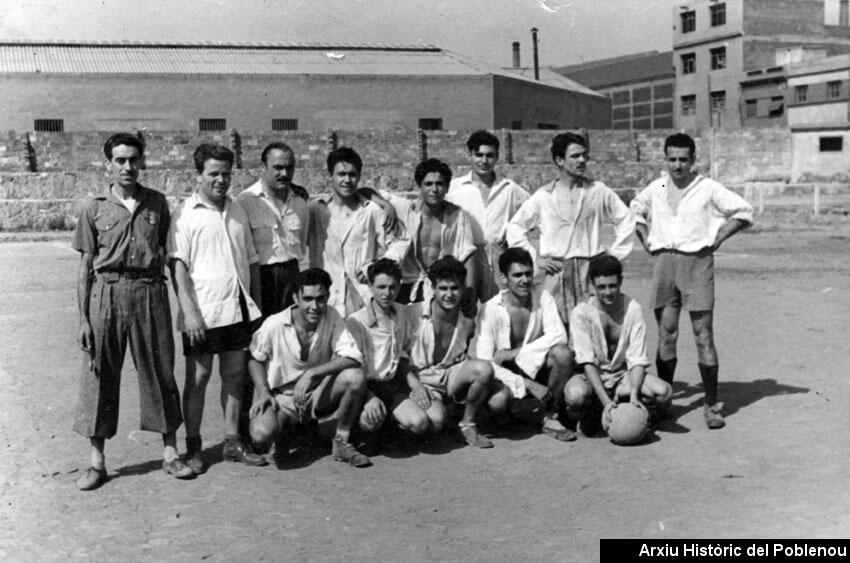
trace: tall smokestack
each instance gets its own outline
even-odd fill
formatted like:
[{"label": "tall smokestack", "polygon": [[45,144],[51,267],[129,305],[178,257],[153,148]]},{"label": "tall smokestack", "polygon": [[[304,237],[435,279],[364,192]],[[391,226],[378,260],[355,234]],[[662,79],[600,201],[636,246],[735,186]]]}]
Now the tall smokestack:
[{"label": "tall smokestack", "polygon": [[540,80],[539,71],[538,48],[538,36],[537,38],[538,29],[535,27],[531,29],[533,45],[533,53],[534,75],[535,80]]},{"label": "tall smokestack", "polygon": [[518,69],[521,67],[520,54],[520,42],[516,41],[512,43],[513,67],[513,68]]}]

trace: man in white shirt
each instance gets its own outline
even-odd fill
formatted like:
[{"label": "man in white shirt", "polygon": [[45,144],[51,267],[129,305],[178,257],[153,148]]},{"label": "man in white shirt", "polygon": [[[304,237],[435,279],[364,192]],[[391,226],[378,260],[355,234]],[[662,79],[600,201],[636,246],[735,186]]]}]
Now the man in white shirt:
[{"label": "man in white shirt", "polygon": [[476,349],[476,358],[493,362],[496,377],[505,385],[502,393],[509,393],[511,398],[523,398],[528,391],[544,405],[542,433],[561,441],[576,440],[576,435],[558,420],[565,410],[564,387],[572,372],[573,354],[567,344],[567,335],[553,298],[548,292],[534,287],[533,278],[533,262],[530,254],[522,248],[509,248],[499,257],[499,268],[505,278],[506,288],[483,306],[479,315]]},{"label": "man in white shirt", "polygon": [[651,183],[629,204],[637,217],[637,235],[646,251],[655,257],[650,305],[654,310],[659,332],[656,362],[659,377],[672,384],[677,362],[676,348],[680,313],[683,307],[689,310],[698,353],[698,366],[705,391],[704,414],[708,429],[719,429],[726,425],[717,402],[718,359],[713,337],[714,279],[713,254],[727,238],[753,223],[753,209],[745,200],[717,182],[697,174],[693,169],[695,158],[695,143],[689,135],[678,133],[668,137],[664,145],[668,174]]},{"label": "man in white shirt", "polygon": [[606,416],[613,405],[620,401],[641,402],[664,409],[672,394],[671,386],[646,370],[650,363],[647,353],[646,328],[641,307],[636,301],[621,292],[622,265],[615,257],[605,254],[590,260],[588,278],[595,294],[572,310],[570,324],[570,340],[575,356],[575,364],[582,366],[583,373],[572,376],[566,384],[565,392],[568,412],[572,418],[581,418],[581,426],[586,435],[591,435],[600,422],[598,415]]},{"label": "man in white shirt", "polygon": [[500,142],[496,136],[487,131],[479,130],[471,134],[467,142],[469,162],[472,168],[470,172],[451,181],[446,199],[464,209],[472,218],[473,234],[481,266],[479,296],[483,303],[499,292],[498,279],[498,258],[506,247],[505,232],[508,223],[520,206],[531,197],[527,190],[512,180],[499,177],[496,172],[496,165],[499,159]]},{"label": "man in white shirt", "polygon": [[[615,192],[601,182],[590,179],[585,172],[588,155],[586,138],[568,131],[553,137],[551,155],[559,173],[559,178],[539,188],[517,212],[507,227],[507,245],[524,248],[534,257],[538,275],[543,274],[542,287],[554,296],[562,321],[567,325],[572,308],[587,298],[587,270],[590,259],[607,251],[622,261],[633,248],[629,238],[634,230],[635,220],[629,209]],[[604,222],[614,224],[615,238],[609,250],[605,247],[602,240]],[[529,231],[536,227],[540,230],[539,253],[535,249],[528,237]]]},{"label": "man in white shirt", "polygon": [[261,316],[255,300],[259,298],[256,254],[247,217],[242,208],[227,196],[234,156],[230,150],[219,145],[202,144],[193,152],[199,189],[178,207],[170,229],[167,248],[179,310],[177,325],[183,333],[183,344],[186,366],[183,406],[187,438],[186,463],[197,475],[206,471],[201,452],[200,430],[205,400],[205,390],[211,374],[214,356],[218,355],[222,387],[225,433],[223,459],[254,465],[266,465],[265,459],[252,452],[239,436],[238,424],[245,364],[245,349],[251,339],[251,322]]},{"label": "man in white shirt", "polygon": [[340,315],[327,305],[331,278],[324,270],[312,268],[298,274],[293,287],[294,304],[282,312],[268,318],[254,334],[251,342],[248,369],[259,396],[250,409],[250,434],[257,445],[275,445],[275,459],[279,464],[288,454],[285,438],[294,424],[333,416],[336,426],[332,452],[335,460],[346,462],[355,467],[367,467],[372,463],[350,443],[352,428],[358,421],[366,394],[366,379],[360,366],[362,355]]}]

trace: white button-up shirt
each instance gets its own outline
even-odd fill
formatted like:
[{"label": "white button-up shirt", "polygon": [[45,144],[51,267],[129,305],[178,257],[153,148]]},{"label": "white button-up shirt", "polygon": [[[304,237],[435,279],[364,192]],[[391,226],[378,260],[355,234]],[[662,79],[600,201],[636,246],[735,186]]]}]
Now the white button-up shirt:
[{"label": "white button-up shirt", "polygon": [[447,200],[459,206],[469,213],[472,219],[474,241],[478,246],[484,243],[495,244],[504,240],[507,224],[519,208],[530,198],[530,194],[522,186],[507,178],[498,179],[490,189],[488,197],[485,201],[479,188],[473,179],[473,172],[452,179],[446,196]]},{"label": "white button-up shirt", "polygon": [[410,352],[411,364],[420,371],[442,370],[467,360],[469,356],[469,346],[475,332],[476,325],[475,321],[459,313],[450,344],[443,358],[439,359],[433,357],[436,346],[436,339],[434,323],[431,314],[432,301],[423,301],[409,306],[413,313],[416,325],[414,333],[414,339]]},{"label": "white button-up shirt", "polygon": [[335,310],[327,308],[326,313],[320,320],[310,342],[307,361],[301,360],[301,346],[292,317],[292,312],[295,306],[291,306],[280,313],[270,316],[254,334],[249,349],[253,358],[265,365],[268,385],[271,390],[294,385],[307,369],[327,363],[334,357],[343,357],[362,362],[362,356],[353,338],[346,328],[345,323]]},{"label": "white button-up shirt", "polygon": [[713,245],[719,230],[728,219],[739,219],[749,224],[753,224],[753,208],[745,199],[711,179],[698,175],[687,187],[679,191],[679,200],[676,210],[671,207],[668,197],[670,190],[679,190],[667,175],[655,180],[633,199],[630,206],[637,218],[637,222],[649,226],[647,241],[650,251],[666,249],[692,253]]},{"label": "white button-up shirt", "polygon": [[262,182],[258,181],[238,195],[236,201],[244,208],[249,220],[254,243],[261,265],[266,265],[286,262],[293,259],[300,262],[305,258],[310,221],[309,210],[305,201],[290,191],[286,201],[282,202],[268,195],[263,188]]},{"label": "white button-up shirt", "polygon": [[346,320],[347,327],[354,338],[363,355],[363,368],[368,380],[388,381],[395,377],[400,361],[408,356],[415,327],[408,307],[397,303],[389,316],[389,330],[379,324],[374,308],[377,307],[373,299],[367,305],[350,316]]},{"label": "white button-up shirt", "polygon": [[634,230],[635,220],[629,209],[615,192],[601,182],[594,181],[587,187],[575,188],[578,199],[575,208],[566,210],[566,215],[559,210],[556,193],[558,182],[554,181],[539,188],[514,216],[507,227],[507,241],[509,246],[518,246],[528,250],[536,262],[537,252],[527,236],[530,229],[540,226],[539,256],[564,259],[575,258],[591,258],[606,251],[602,239],[604,222],[613,224],[615,237],[608,251],[622,261],[631,252],[633,244],[629,239]]},{"label": "white button-up shirt", "polygon": [[[186,266],[193,283],[195,300],[200,311],[205,328],[216,328],[238,323],[243,320],[239,300],[240,291],[246,300],[250,321],[262,315],[250,295],[250,266],[258,261],[250,230],[249,219],[241,207],[227,197],[223,211],[194,193],[177,208],[172,221],[167,242],[167,251],[169,260],[181,260]],[[177,317],[178,330],[184,330],[184,317],[181,309]]]}]

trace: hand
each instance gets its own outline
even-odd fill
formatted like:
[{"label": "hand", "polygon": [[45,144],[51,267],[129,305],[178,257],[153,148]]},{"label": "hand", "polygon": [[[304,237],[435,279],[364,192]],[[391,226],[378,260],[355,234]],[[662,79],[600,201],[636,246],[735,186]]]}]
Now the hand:
[{"label": "hand", "polygon": [[545,257],[538,257],[538,267],[546,273],[551,275],[560,272],[563,268],[563,264],[559,261],[551,258]]},{"label": "hand", "polygon": [[356,276],[357,279],[359,283],[364,284],[369,284],[367,272],[366,274],[367,267],[365,267],[357,271]]},{"label": "hand", "polygon": [[384,403],[378,398],[373,396],[363,405],[363,416],[369,428],[377,429],[382,424],[386,417],[386,411]]},{"label": "hand", "polygon": [[499,350],[494,353],[493,362],[498,365],[502,365],[508,362],[515,360],[517,355],[517,351],[511,350]]},{"label": "hand", "polygon": [[463,290],[460,300],[459,306],[462,313],[469,318],[474,318],[477,314],[478,304],[478,300],[475,289],[470,287],[468,287]]},{"label": "hand", "polygon": [[431,405],[431,399],[430,395],[423,385],[419,385],[411,389],[410,397],[418,406],[424,410],[427,410]]},{"label": "hand", "polygon": [[186,316],[184,320],[184,330],[192,346],[197,346],[203,344],[206,338],[205,335],[205,329],[203,321],[193,313]]},{"label": "hand", "polygon": [[307,400],[307,393],[314,387],[313,380],[309,370],[306,370],[298,380],[294,388],[293,394],[293,398],[297,408],[302,409],[306,406]]},{"label": "hand", "polygon": [[92,355],[94,354],[94,338],[93,331],[89,322],[87,319],[81,320],[78,338],[78,343],[82,351],[87,352]]},{"label": "hand", "polygon": [[273,412],[279,410],[279,405],[269,394],[264,397],[262,397],[253,403],[249,411],[249,418],[252,419],[261,415],[267,408],[271,408]]},{"label": "hand", "polygon": [[616,405],[615,401],[610,401],[604,406],[602,416],[602,421],[603,427],[607,429],[610,425],[612,421],[612,416],[611,412]]},{"label": "hand", "polygon": [[386,204],[381,206],[385,216],[383,226],[384,230],[388,233],[396,233],[398,226],[398,219],[397,212],[394,206],[388,202]]}]

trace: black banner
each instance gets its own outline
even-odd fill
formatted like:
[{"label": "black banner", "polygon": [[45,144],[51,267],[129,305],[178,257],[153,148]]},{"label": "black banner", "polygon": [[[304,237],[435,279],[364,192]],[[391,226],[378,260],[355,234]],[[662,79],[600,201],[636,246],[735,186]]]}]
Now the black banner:
[{"label": "black banner", "polygon": [[655,540],[614,539],[600,539],[600,563],[648,562],[665,562],[678,561],[723,563],[728,562],[781,561],[834,562],[839,561],[850,562],[847,556],[850,539],[822,540],[778,539],[743,540],[695,539]]}]

